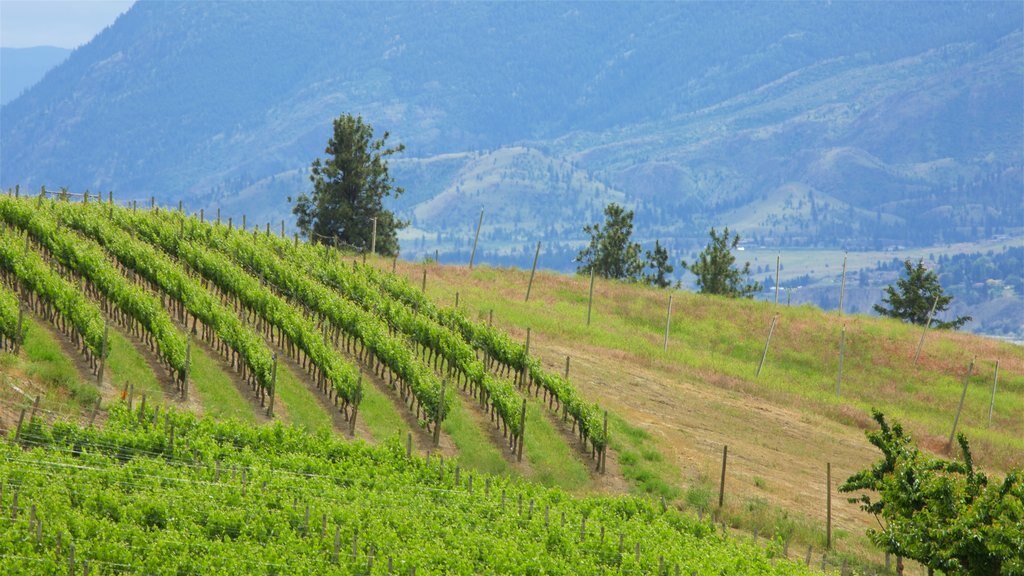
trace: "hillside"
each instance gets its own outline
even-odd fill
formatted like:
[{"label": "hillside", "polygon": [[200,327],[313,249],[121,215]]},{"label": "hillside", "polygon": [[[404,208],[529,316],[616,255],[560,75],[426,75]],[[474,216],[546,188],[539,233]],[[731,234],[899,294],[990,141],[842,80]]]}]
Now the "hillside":
[{"label": "hillside", "polygon": [[[275,420],[318,434],[357,438],[411,452],[439,455],[464,472],[514,477],[580,494],[640,493],[702,518],[713,513],[730,527],[785,542],[785,555],[800,559],[809,545],[817,563],[824,545],[822,507],[825,463],[831,463],[833,487],[880,457],[865,439],[873,407],[902,422],[923,448],[943,454],[971,360],[963,412],[956,425],[973,441],[975,464],[997,477],[1024,464],[1024,348],[964,334],[927,333],[919,363],[912,364],[921,331],[892,321],[824,313],[811,307],[719,299],[675,291],[666,343],[667,292],[599,280],[588,327],[586,279],[541,272],[524,302],[528,274],[513,270],[418,264],[345,254],[267,233],[268,227],[211,221],[207,215],[96,202],[71,202],[0,195],[0,331],[3,335],[0,423],[10,432],[28,414],[83,423],[116,419],[119,404],[167,407],[258,423]],[[833,493],[834,548],[823,562],[877,565],[883,561],[862,536],[871,518]],[[716,506],[723,446],[729,454],[724,508]],[[762,371],[757,374],[773,314],[779,314]],[[845,329],[843,375],[838,372],[840,330]],[[19,301],[25,310],[23,336],[17,335]]]},{"label": "hillside", "polygon": [[[321,151],[333,116],[356,112],[409,147],[395,169],[409,194],[395,205],[426,238],[420,253],[457,251],[469,237],[472,220],[458,215],[491,206],[484,252],[499,253],[542,231],[572,244],[592,215],[591,206],[617,199],[637,208],[639,229],[674,248],[688,249],[741,206],[756,209],[760,218],[744,223],[741,230],[762,245],[878,248],[896,245],[920,246],[1021,233],[1020,190],[1022,186],[1022,7],[1016,2],[916,4],[838,3],[530,4],[302,4],[142,2],[61,65],[38,87],[2,108],[2,186],[114,190],[121,198],[184,200],[189,209],[216,208],[262,221],[280,217],[285,198],[309,186],[302,172]],[[779,204],[777,191],[795,187],[834,201],[828,210],[799,213]],[[573,197],[561,212],[548,210],[554,198]]]}]

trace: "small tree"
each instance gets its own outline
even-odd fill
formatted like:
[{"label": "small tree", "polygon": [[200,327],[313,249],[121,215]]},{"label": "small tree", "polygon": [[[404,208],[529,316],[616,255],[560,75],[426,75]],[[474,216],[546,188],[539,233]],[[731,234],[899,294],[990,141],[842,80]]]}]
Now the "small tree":
[{"label": "small tree", "polygon": [[713,227],[710,232],[711,241],[698,256],[698,260],[692,264],[682,261],[682,267],[693,273],[696,277],[697,284],[701,293],[750,298],[762,289],[759,282],[745,280],[750,274],[750,263],[746,262],[741,270],[735,267],[735,257],[732,252],[738,247],[741,235],[735,234],[730,242],[730,233],[727,226],[720,236]]},{"label": "small tree", "polygon": [[666,288],[672,286],[672,281],[667,277],[674,272],[674,268],[670,262],[669,255],[667,249],[660,245],[660,241],[656,241],[655,250],[646,252],[646,267],[654,270],[649,274],[644,274],[643,279],[647,284],[661,288]]},{"label": "small tree", "polygon": [[[936,314],[946,311],[953,298],[944,294],[936,273],[926,269],[921,258],[914,266],[908,258],[904,262],[906,277],[898,279],[895,286],[891,285],[885,288],[886,295],[882,301],[884,305],[874,305],[874,310],[881,315],[900,319],[908,323],[923,325],[927,323],[933,307]],[[939,321],[932,316],[933,326],[940,329],[958,329],[971,320],[971,316],[962,316],[948,322]]]},{"label": "small tree", "polygon": [[635,281],[640,278],[644,265],[640,257],[640,245],[631,241],[633,226],[633,211],[628,211],[614,203],[607,205],[604,211],[605,219],[604,228],[600,224],[586,225],[583,231],[591,236],[590,244],[578,253],[574,261],[581,262],[576,271],[581,274],[590,274],[592,269],[595,275],[610,279]]},{"label": "small tree", "polygon": [[[867,491],[876,495],[863,494],[849,500],[876,517],[880,529],[867,529],[868,537],[878,547],[895,555],[916,560],[929,568],[929,572],[940,570],[947,574],[1015,574],[1024,572],[1024,538],[1019,527],[1024,518],[1024,485],[1020,471],[1010,471],[1002,483],[990,485],[987,476],[974,468],[969,444],[963,434],[957,435],[963,461],[947,461],[922,454],[899,424],[889,426],[880,412],[872,411],[880,430],[867,432],[868,440],[882,452],[883,458],[873,466],[850,477],[838,490],[845,493]],[[898,573],[902,573],[902,565],[897,563]]]},{"label": "small tree", "polygon": [[297,226],[310,241],[332,243],[335,237],[341,242],[359,249],[370,250],[375,220],[376,224],[376,252],[385,255],[396,255],[399,249],[396,232],[408,224],[395,218],[393,213],[383,208],[382,199],[387,196],[397,197],[405,191],[396,186],[388,172],[387,157],[404,149],[403,145],[387,147],[388,132],[375,141],[372,127],[364,123],[361,116],[354,117],[347,114],[334,119],[332,135],[324,152],[329,156],[326,160],[316,159],[312,162],[310,179],[314,188],[311,196],[304,193],[295,200],[293,212],[297,217]]}]

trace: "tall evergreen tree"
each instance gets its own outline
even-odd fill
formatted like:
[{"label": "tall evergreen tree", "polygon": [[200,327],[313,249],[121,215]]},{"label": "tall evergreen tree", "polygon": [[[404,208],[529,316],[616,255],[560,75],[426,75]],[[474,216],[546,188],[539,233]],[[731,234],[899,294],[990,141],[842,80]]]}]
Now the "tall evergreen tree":
[{"label": "tall evergreen tree", "polygon": [[688,264],[685,260],[681,263],[683,268],[688,270],[696,276],[700,293],[750,298],[762,288],[757,281],[747,282],[746,278],[750,275],[750,263],[746,262],[741,270],[736,268],[733,252],[738,246],[741,237],[737,232],[730,241],[730,230],[726,227],[720,236],[713,227],[710,232],[711,241],[699,255],[696,263]]},{"label": "tall evergreen tree", "polygon": [[666,288],[671,286],[672,282],[669,277],[674,271],[674,267],[670,262],[670,257],[667,249],[659,244],[661,242],[656,240],[654,251],[646,251],[646,267],[654,270],[649,274],[644,274],[644,281],[648,284],[660,288]]},{"label": "tall evergreen tree", "polygon": [[304,193],[295,200],[293,212],[297,217],[297,227],[313,242],[333,243],[335,238],[345,245],[362,250],[371,249],[374,226],[376,221],[376,253],[389,256],[400,251],[396,232],[407,225],[382,206],[383,197],[397,197],[405,191],[396,185],[388,172],[387,156],[405,150],[403,145],[387,147],[388,131],[379,139],[374,139],[372,126],[363,122],[362,117],[347,114],[334,119],[333,132],[325,150],[328,157],[324,160],[317,158],[312,162],[310,180],[314,184],[311,196]]},{"label": "tall evergreen tree", "polygon": [[[886,295],[883,299],[881,305],[874,305],[874,310],[881,315],[900,319],[908,323],[926,325],[931,314],[933,326],[940,329],[958,329],[971,320],[970,316],[958,317],[951,321],[940,321],[934,316],[948,309],[953,297],[944,293],[936,273],[927,269],[920,258],[915,266],[908,258],[904,263],[906,277],[898,279],[895,286],[887,286],[884,290]],[[934,314],[931,313],[934,305]]]},{"label": "tall evergreen tree", "polygon": [[610,279],[633,281],[639,280],[644,267],[640,254],[640,245],[631,241],[633,226],[633,211],[627,211],[616,203],[609,203],[604,210],[605,218],[604,228],[598,223],[584,227],[584,232],[591,235],[590,244],[579,252],[575,260],[580,263],[577,269],[578,274],[590,274],[593,268],[595,275]]}]

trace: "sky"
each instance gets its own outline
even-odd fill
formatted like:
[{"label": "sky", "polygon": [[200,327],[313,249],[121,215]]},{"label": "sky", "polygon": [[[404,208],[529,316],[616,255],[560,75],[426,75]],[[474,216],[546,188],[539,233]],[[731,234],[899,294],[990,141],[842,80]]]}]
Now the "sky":
[{"label": "sky", "polygon": [[133,4],[135,0],[0,0],[0,47],[13,47],[56,46],[71,49],[86,43],[123,13]]}]

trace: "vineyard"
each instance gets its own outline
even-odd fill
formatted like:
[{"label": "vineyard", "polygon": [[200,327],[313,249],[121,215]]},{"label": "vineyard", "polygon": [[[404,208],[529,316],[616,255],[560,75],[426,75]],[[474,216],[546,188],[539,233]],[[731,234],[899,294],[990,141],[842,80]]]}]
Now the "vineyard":
[{"label": "vineyard", "polygon": [[[979,458],[998,472],[1020,466],[1021,351],[949,335],[931,336],[921,365],[910,370],[898,360],[917,344],[918,333],[855,316],[844,322],[848,382],[838,387],[823,334],[839,333],[833,319],[801,309],[771,309],[771,330],[782,319],[770,350],[758,328],[767,303],[728,303],[676,294],[687,316],[674,325],[670,300],[668,324],[657,292],[622,285],[599,285],[590,328],[590,304],[577,278],[541,277],[534,291],[536,303],[523,301],[516,272],[423,265],[346,252],[231,220],[86,196],[0,194],[0,343],[8,384],[0,396],[0,428],[9,431],[0,465],[0,571],[4,573],[801,573],[812,557],[845,572],[847,560],[861,561],[865,520],[852,505],[836,502],[837,533],[857,552],[835,559],[830,536],[805,519],[817,515],[817,498],[875,457],[862,437],[870,407],[878,406],[910,422],[927,447],[940,451],[951,420],[949,405],[960,396],[959,366],[972,347],[989,355],[973,377],[990,379],[964,396],[968,401],[961,428],[976,438]],[[988,403],[991,377],[982,373],[988,358],[1003,359]],[[65,362],[62,375],[43,375],[50,388],[31,387],[50,364]],[[746,531],[743,539],[727,537],[724,524]],[[835,477],[819,488],[827,461]],[[722,444],[729,444],[729,487]],[[644,498],[592,494],[645,493]]]}]

